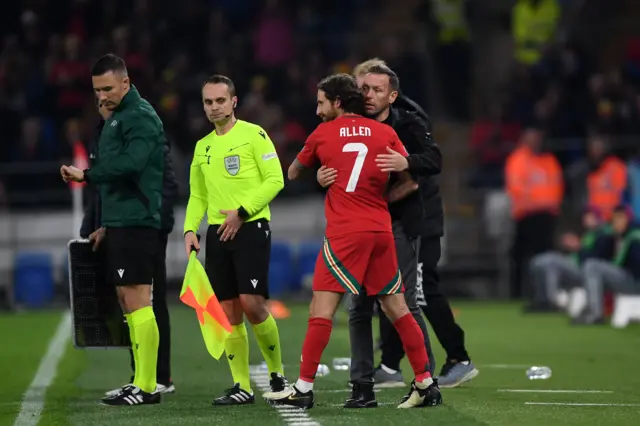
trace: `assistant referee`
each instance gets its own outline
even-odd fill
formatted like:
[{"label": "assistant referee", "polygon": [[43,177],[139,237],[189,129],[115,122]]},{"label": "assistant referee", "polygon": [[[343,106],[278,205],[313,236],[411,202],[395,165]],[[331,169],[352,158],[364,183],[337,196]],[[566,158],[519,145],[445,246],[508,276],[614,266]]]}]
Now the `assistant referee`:
[{"label": "assistant referee", "polygon": [[232,334],[225,340],[225,350],[235,385],[213,401],[213,405],[234,405],[251,404],[255,402],[250,383],[248,338],[243,316],[249,320],[270,373],[272,392],[283,391],[287,385],[283,370],[278,328],[266,305],[268,297],[268,274],[271,248],[270,215],[269,204],[284,187],[282,168],[273,143],[262,128],[254,124],[236,119],[234,112],[237,102],[234,83],[227,76],[213,75],[204,82],[202,89],[203,108],[208,119],[216,127],[211,133],[197,142],[190,171],[190,193],[184,225],[185,249],[188,257],[193,248],[200,249],[196,233],[205,214],[208,218],[205,267],[211,284],[233,328]]},{"label": "assistant referee", "polygon": [[159,339],[159,333],[151,299],[151,287],[153,283],[155,259],[160,237],[162,192],[164,164],[164,135],[162,122],[152,107],[130,82],[124,61],[118,56],[109,54],[100,58],[92,68],[93,89],[100,104],[111,112],[103,127],[98,144],[98,161],[89,169],[83,171],[71,166],[61,166],[61,175],[65,181],[87,182],[98,187],[102,204],[101,226],[106,229],[105,245],[108,279],[115,284],[129,326],[136,372],[133,384],[124,388],[116,395],[102,399],[102,404],[124,406],[160,403],[160,393],[156,391],[157,383],[156,373]]}]

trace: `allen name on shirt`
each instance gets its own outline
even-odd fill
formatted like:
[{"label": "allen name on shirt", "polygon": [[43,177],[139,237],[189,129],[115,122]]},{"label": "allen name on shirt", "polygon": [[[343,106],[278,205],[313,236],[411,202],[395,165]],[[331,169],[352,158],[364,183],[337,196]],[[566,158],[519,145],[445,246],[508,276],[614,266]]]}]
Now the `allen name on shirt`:
[{"label": "allen name on shirt", "polygon": [[371,130],[369,127],[361,126],[353,126],[349,127],[340,127],[340,137],[366,136],[371,136]]}]

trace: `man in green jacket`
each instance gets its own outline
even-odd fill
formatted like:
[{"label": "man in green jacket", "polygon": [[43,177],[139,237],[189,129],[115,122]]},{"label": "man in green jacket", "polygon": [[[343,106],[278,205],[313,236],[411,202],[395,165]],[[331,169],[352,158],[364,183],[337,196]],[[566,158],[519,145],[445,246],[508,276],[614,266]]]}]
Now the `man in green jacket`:
[{"label": "man in green jacket", "polygon": [[61,175],[65,181],[87,182],[98,187],[102,202],[102,232],[96,238],[95,245],[105,241],[108,280],[114,283],[129,327],[135,366],[135,376],[132,385],[124,387],[119,394],[101,399],[105,405],[140,405],[160,403],[160,393],[156,391],[156,373],[159,333],[151,301],[151,291],[154,273],[154,259],[159,240],[164,161],[163,153],[164,135],[162,122],[151,105],[144,99],[130,82],[124,61],[112,53],[100,58],[92,67],[92,83],[97,99],[112,113],[105,123],[99,139],[97,163],[90,169],[80,170],[72,166],[62,166]]}]

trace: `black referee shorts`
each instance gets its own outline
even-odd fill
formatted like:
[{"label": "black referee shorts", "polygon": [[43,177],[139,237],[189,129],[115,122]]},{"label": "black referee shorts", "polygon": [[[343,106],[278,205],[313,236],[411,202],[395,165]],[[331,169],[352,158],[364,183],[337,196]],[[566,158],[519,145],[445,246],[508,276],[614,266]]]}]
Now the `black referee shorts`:
[{"label": "black referee shorts", "polygon": [[269,299],[268,279],[271,245],[271,233],[268,220],[263,219],[244,223],[239,230],[233,240],[222,242],[217,232],[219,225],[210,225],[207,232],[205,259],[205,267],[210,282],[218,300],[223,301],[238,298],[240,294],[259,295]]},{"label": "black referee shorts", "polygon": [[107,228],[105,241],[106,249],[107,279],[116,286],[145,285],[152,285],[155,272],[156,254],[159,248],[160,231],[154,228],[146,227],[125,227],[121,228]]}]

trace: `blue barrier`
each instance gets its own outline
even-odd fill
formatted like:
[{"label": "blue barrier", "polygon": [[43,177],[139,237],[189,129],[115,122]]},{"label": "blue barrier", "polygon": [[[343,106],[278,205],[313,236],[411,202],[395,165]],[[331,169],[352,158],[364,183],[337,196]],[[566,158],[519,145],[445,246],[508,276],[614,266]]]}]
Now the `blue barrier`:
[{"label": "blue barrier", "polygon": [[295,290],[299,290],[305,283],[310,286],[310,280],[312,279],[316,263],[318,256],[322,249],[323,245],[322,241],[312,240],[314,241],[308,241],[301,243],[298,249],[296,275],[295,284],[296,282]]},{"label": "blue barrier", "polygon": [[269,273],[269,287],[270,295],[274,297],[278,297],[287,291],[293,277],[292,270],[294,262],[291,248],[289,244],[284,242],[276,241],[272,242],[271,251]]},{"label": "blue barrier", "polygon": [[50,253],[32,252],[21,252],[16,255],[14,271],[14,291],[16,302],[30,308],[37,308],[42,307],[49,303],[53,300],[54,289],[53,264]]}]

